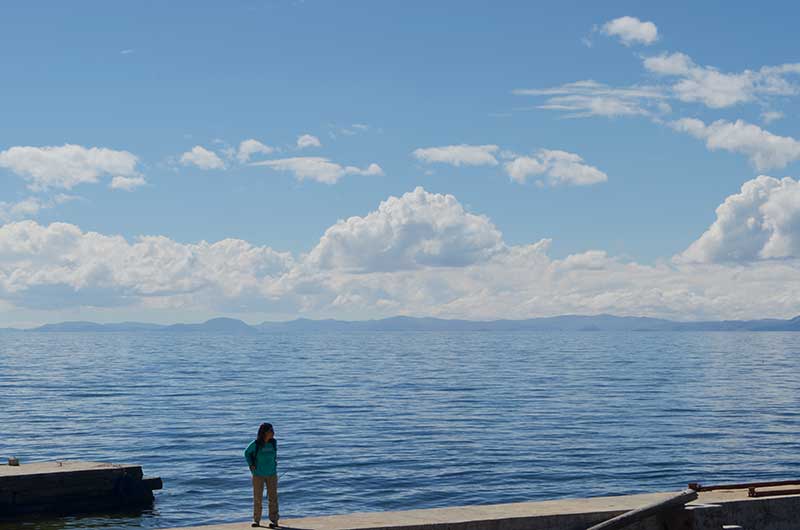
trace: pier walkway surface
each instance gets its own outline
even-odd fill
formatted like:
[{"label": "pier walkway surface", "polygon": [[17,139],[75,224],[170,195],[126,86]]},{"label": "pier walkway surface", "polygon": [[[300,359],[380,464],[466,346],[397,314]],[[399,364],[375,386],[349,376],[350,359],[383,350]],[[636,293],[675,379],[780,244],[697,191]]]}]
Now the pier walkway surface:
[{"label": "pier walkway surface", "polygon": [[[658,493],[490,505],[468,506],[388,512],[362,513],[281,520],[281,527],[287,530],[584,530],[596,524],[626,512],[673,497],[675,492]],[[702,491],[697,499],[669,517],[654,516],[626,528],[637,530],[701,530],[740,527],[745,530],[797,530],[800,526],[800,495],[749,498],[747,490]],[[169,530],[250,530],[251,520],[236,523],[178,528]]]}]

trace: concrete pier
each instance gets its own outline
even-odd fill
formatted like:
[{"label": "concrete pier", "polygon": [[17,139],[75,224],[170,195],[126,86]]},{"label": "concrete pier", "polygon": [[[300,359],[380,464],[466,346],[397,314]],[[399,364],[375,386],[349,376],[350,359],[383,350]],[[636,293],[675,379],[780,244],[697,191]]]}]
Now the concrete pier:
[{"label": "concrete pier", "polygon": [[[466,506],[434,509],[352,514],[281,520],[281,526],[289,530],[584,530],[598,523],[643,506],[668,499],[679,492],[660,493],[477,506]],[[682,509],[663,515],[654,516],[628,527],[633,530],[722,530],[724,526],[737,526],[745,530],[797,530],[800,526],[800,495],[749,498],[746,490],[723,490],[700,493],[698,499]],[[170,529],[179,530],[249,530],[251,521],[243,521],[238,523]]]},{"label": "concrete pier", "polygon": [[141,466],[91,462],[66,461],[62,462],[45,462],[16,465],[0,465],[0,517],[5,518],[34,513],[73,514],[120,507],[142,506],[153,502],[153,489],[161,489],[161,478],[144,478]]}]

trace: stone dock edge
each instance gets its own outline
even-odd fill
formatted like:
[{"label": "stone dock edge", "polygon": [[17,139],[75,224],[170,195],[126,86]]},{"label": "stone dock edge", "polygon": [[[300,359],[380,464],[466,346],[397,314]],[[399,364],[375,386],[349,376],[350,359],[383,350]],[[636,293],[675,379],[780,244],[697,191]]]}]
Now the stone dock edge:
[{"label": "stone dock edge", "polygon": [[[673,497],[677,492],[664,492],[631,495],[489,505],[466,506],[387,512],[360,513],[280,520],[283,530],[583,530],[620,514]],[[628,527],[632,530],[724,530],[734,530],[738,527],[744,530],[797,530],[800,526],[800,495],[780,495],[780,488],[775,488],[776,496],[749,498],[746,490],[725,490],[700,493],[697,500],[668,515],[653,516]],[[213,525],[174,528],[165,530],[243,530],[251,528],[251,519],[239,522]]]}]

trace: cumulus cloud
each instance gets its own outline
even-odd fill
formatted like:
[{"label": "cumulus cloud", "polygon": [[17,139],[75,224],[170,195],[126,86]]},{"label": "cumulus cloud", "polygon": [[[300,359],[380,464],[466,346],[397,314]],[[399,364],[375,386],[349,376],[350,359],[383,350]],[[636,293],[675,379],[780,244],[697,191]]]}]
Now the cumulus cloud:
[{"label": "cumulus cloud", "polygon": [[739,193],[729,196],[716,210],[717,218],[705,233],[675,259],[680,262],[720,263],[729,262],[750,262],[755,260],[781,258],[800,258],[800,181],[789,178],[778,179],[763,175],[745,183]]},{"label": "cumulus cloud", "polygon": [[713,67],[697,65],[689,56],[679,52],[658,55],[644,58],[644,67],[649,71],[658,75],[675,77],[679,79],[671,86],[671,90],[678,99],[687,102],[698,102],[712,108],[721,108],[757,100],[760,97],[798,95],[800,88],[789,76],[800,74],[800,63],[794,63],[763,67],[758,70],[747,70],[737,73],[724,73]]},{"label": "cumulus cloud", "polygon": [[565,112],[567,118],[583,118],[595,116],[615,117],[624,116],[656,116],[667,113],[671,110],[665,100],[670,98],[660,87],[650,86],[612,87],[592,80],[584,80],[544,89],[516,89],[511,92],[515,95],[545,97],[545,103],[534,108],[539,109]]},{"label": "cumulus cloud", "polygon": [[381,202],[377,210],[364,217],[351,217],[328,228],[318,244],[309,254],[309,262],[322,269],[343,269],[359,271],[382,271],[410,269],[426,266],[462,266],[486,260],[503,249],[502,235],[487,218],[466,212],[454,196],[430,193],[419,187],[412,192]]},{"label": "cumulus cloud", "polygon": [[746,155],[755,168],[761,171],[772,168],[781,168],[800,158],[800,141],[793,138],[775,135],[755,125],[739,120],[735,122],[719,120],[707,125],[702,120],[691,118],[685,118],[670,123],[675,130],[687,133],[697,138],[705,140],[707,148],[711,151],[721,149]]},{"label": "cumulus cloud", "polygon": [[774,224],[770,237],[753,255],[786,256],[781,259],[758,259],[747,263],[688,260],[642,265],[593,249],[556,259],[548,255],[551,240],[515,245],[507,244],[488,218],[467,212],[454,196],[429,193],[421,188],[399,197],[390,197],[369,214],[333,224],[309,253],[298,257],[236,239],[186,244],[161,236],[143,236],[130,241],[120,236],[88,232],[68,223],[41,225],[31,220],[0,225],[0,300],[8,306],[32,308],[106,307],[108,317],[130,306],[139,311],[151,308],[170,308],[174,311],[198,311],[318,317],[367,318],[405,314],[477,319],[524,318],[568,313],[642,315],[684,319],[786,317],[800,313],[800,261],[797,256],[796,181],[768,181],[766,176],[753,186],[769,197],[761,203],[758,223]]},{"label": "cumulus cloud", "polygon": [[269,167],[278,170],[291,172],[297,180],[301,181],[306,179],[329,184],[333,184],[346,175],[380,176],[384,174],[382,168],[375,162],[363,169],[353,166],[343,166],[323,157],[295,157],[290,158],[262,161],[252,165]]},{"label": "cumulus cloud", "polygon": [[131,191],[136,188],[142,186],[146,184],[146,180],[142,177],[133,177],[115,176],[112,180],[110,186],[113,189],[118,189],[126,191]]},{"label": "cumulus cloud", "polygon": [[0,221],[7,222],[7,221],[35,216],[42,208],[42,203],[37,197],[29,197],[16,202],[0,202]]},{"label": "cumulus cloud", "polygon": [[236,154],[237,160],[241,163],[247,163],[254,154],[269,154],[275,151],[273,147],[266,145],[259,141],[254,139],[248,139],[241,142],[238,148],[238,152]]},{"label": "cumulus cloud", "polygon": [[360,273],[331,272],[319,274],[316,279],[325,285],[324,301],[313,310],[320,315],[359,318],[405,314],[474,319],[525,318],[562,314],[598,314],[641,315],[680,319],[759,318],[765,316],[789,317],[800,313],[800,265],[797,261],[763,262],[754,265],[670,264],[644,265],[610,256],[604,251],[592,250],[557,259],[548,256],[549,239],[532,244],[509,246],[489,259],[461,267],[427,267],[386,272]]},{"label": "cumulus cloud", "polygon": [[547,166],[538,158],[525,156],[517,156],[512,160],[505,163],[504,166],[507,173],[513,180],[520,183],[524,183],[530,176],[543,174],[547,170]]},{"label": "cumulus cloud", "polygon": [[681,76],[688,76],[696,66],[689,56],[679,52],[675,53],[663,53],[657,56],[653,56],[644,58],[644,66],[648,71],[662,75]]},{"label": "cumulus cloud", "polygon": [[540,149],[535,156],[518,156],[505,163],[504,167],[508,175],[517,182],[522,183],[526,182],[529,177],[542,175],[546,177],[546,182],[538,181],[541,185],[547,184],[551,186],[566,185],[590,185],[608,181],[606,174],[595,167],[585,164],[579,155],[559,150]]},{"label": "cumulus cloud", "polygon": [[138,177],[137,165],[138,161],[137,157],[129,152],[96,147],[87,148],[79,145],[66,144],[62,146],[47,146],[43,147],[17,146],[0,152],[0,167],[9,169],[29,182],[28,187],[34,191],[42,191],[51,188],[69,189],[82,183],[96,183],[101,176],[111,176],[116,175],[128,177]]},{"label": "cumulus cloud", "polygon": [[436,147],[422,148],[415,149],[412,154],[416,159],[426,163],[444,163],[458,167],[464,165],[470,166],[491,165],[497,165],[498,162],[494,154],[500,149],[497,145],[472,145],[462,144]]},{"label": "cumulus cloud", "polygon": [[628,16],[624,16],[611,20],[602,26],[601,31],[606,35],[618,37],[623,44],[627,46],[638,44],[650,45],[656,42],[658,38],[658,32],[655,24],[648,21],[644,22],[635,17]]},{"label": "cumulus cloud", "polygon": [[191,165],[205,170],[216,169],[221,169],[225,168],[225,164],[221,158],[215,153],[199,145],[193,147],[190,151],[183,153],[180,158],[180,163],[185,166]]},{"label": "cumulus cloud", "polygon": [[296,141],[297,148],[302,149],[312,147],[321,147],[321,143],[319,139],[313,135],[307,134],[303,134],[297,138],[297,143]]},{"label": "cumulus cloud", "polygon": [[268,247],[255,247],[241,240],[227,239],[215,243],[181,244],[161,236],[142,236],[131,244],[122,237],[81,231],[77,226],[65,223],[55,223],[44,226],[29,220],[0,226],[0,293],[18,305],[36,307],[46,303],[54,307],[61,305],[120,305],[132,303],[132,299],[206,292],[211,296],[236,297],[251,289],[258,291],[285,272],[293,264],[290,254],[276,252]]}]

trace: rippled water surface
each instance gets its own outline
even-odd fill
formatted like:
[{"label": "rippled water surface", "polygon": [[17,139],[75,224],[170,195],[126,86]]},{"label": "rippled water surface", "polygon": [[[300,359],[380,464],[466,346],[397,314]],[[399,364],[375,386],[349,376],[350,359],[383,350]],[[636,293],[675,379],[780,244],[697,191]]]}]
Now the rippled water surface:
[{"label": "rippled water surface", "polygon": [[160,475],[165,482],[152,509],[140,513],[30,521],[23,528],[157,528],[247,520],[251,509],[249,475],[242,453],[261,421],[272,421],[279,439],[281,517],[493,503],[678,489],[690,481],[710,482],[796,478],[800,475],[800,333],[586,333],[420,332],[241,336],[143,333],[0,333],[0,457],[15,455],[27,462],[65,458],[142,464],[147,475]]}]

